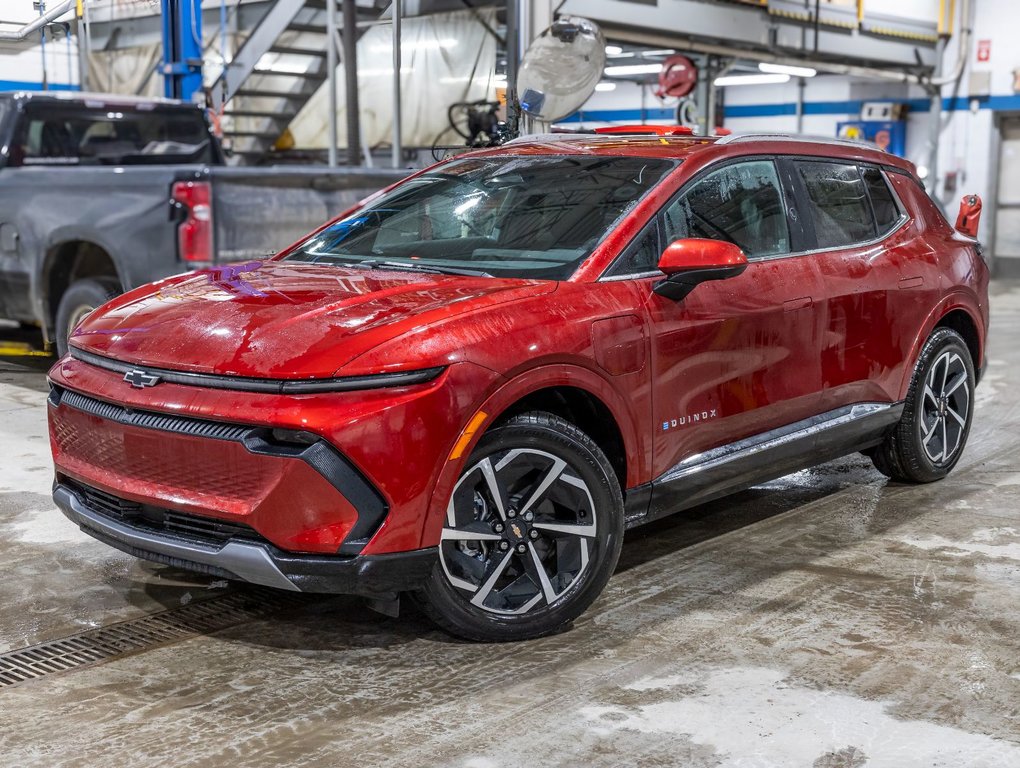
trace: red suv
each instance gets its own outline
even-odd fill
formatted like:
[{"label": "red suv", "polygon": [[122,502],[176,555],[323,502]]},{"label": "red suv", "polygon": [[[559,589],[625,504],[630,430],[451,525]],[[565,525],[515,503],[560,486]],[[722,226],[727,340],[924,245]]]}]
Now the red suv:
[{"label": "red suv", "polygon": [[779,137],[699,138],[667,135],[562,135],[531,137],[445,161],[370,198],[274,258],[177,275],[132,291],[91,314],[72,335],[70,353],[52,368],[49,413],[58,506],[87,533],[140,558],[289,590],[362,594],[391,611],[408,591],[437,623],[456,635],[479,640],[523,639],[551,633],[581,614],[601,592],[614,569],[626,529],[795,470],[857,451],[867,452],[881,472],[901,482],[930,482],[946,475],[959,459],[968,435],[988,324],[988,273],[975,239],[954,230],[925,193],[911,163],[865,146]]}]

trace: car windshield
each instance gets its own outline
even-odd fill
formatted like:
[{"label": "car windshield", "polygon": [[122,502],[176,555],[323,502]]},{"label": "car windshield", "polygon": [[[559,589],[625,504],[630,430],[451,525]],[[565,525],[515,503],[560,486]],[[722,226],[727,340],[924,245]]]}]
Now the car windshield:
[{"label": "car windshield", "polygon": [[284,258],[290,261],[317,262],[346,266],[419,270],[445,273],[561,280],[569,277],[619,220],[677,163],[671,160],[635,157],[498,156],[455,160],[412,179],[312,236]]}]

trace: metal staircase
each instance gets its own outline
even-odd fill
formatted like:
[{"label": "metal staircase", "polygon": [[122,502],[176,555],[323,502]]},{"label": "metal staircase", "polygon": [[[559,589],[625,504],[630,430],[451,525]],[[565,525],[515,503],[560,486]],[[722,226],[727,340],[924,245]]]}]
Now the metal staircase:
[{"label": "metal staircase", "polygon": [[[229,140],[234,154],[247,164],[254,164],[267,155],[302,108],[328,78],[326,45],[327,39],[326,12],[327,2],[337,2],[338,9],[343,0],[277,0],[247,38],[212,87],[212,105],[220,116],[224,139]],[[389,5],[388,0],[358,0],[359,37],[363,22],[376,21]]]}]

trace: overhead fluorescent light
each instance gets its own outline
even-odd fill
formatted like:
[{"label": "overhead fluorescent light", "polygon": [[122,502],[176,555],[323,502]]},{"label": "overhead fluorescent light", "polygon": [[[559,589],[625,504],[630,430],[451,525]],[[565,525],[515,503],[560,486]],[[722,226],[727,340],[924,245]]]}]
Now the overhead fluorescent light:
[{"label": "overhead fluorescent light", "polygon": [[790,75],[786,74],[748,74],[746,75],[728,75],[716,78],[713,83],[717,87],[744,85],[758,85],[787,83],[790,79]]},{"label": "overhead fluorescent light", "polygon": [[600,92],[604,92],[616,90],[617,84],[612,82],[599,82],[595,87],[595,91]]},{"label": "overhead fluorescent light", "polygon": [[609,56],[615,56],[623,53],[623,49],[621,46],[613,45],[605,45],[605,53]]},{"label": "overhead fluorescent light", "polygon": [[775,74],[785,74],[796,77],[813,77],[817,74],[817,70],[807,67],[802,67],[769,63],[762,63],[758,65],[759,70],[764,73]]},{"label": "overhead fluorescent light", "polygon": [[662,68],[661,64],[655,63],[650,64],[620,65],[610,66],[605,68],[605,74],[609,76],[623,76],[647,74],[656,74],[660,72]]},{"label": "overhead fluorescent light", "polygon": [[663,56],[667,56],[675,54],[677,50],[671,49],[656,49],[652,50],[647,50],[640,52],[643,57]]}]

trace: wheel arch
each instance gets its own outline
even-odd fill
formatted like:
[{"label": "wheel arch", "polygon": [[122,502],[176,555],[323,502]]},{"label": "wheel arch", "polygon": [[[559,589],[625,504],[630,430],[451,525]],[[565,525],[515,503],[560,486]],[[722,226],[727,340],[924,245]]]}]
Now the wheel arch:
[{"label": "wheel arch", "polygon": [[905,398],[922,349],[926,341],[937,328],[944,327],[956,331],[964,340],[971,355],[978,377],[984,360],[985,334],[984,324],[980,321],[980,313],[961,300],[960,296],[952,296],[947,298],[931,312],[922,329],[914,341],[908,360],[909,364],[905,366],[900,388],[900,399]]},{"label": "wheel arch", "polygon": [[551,365],[532,369],[506,382],[473,411],[445,463],[433,492],[422,533],[422,546],[432,546],[438,539],[447,500],[471,453],[482,435],[515,415],[531,410],[546,411],[565,419],[587,433],[606,454],[624,490],[640,483],[641,473],[645,471],[647,445],[640,435],[636,418],[624,397],[600,375],[586,368],[570,365]]},{"label": "wheel arch", "polygon": [[958,333],[964,340],[970,354],[975,367],[975,372],[979,378],[982,365],[983,353],[982,341],[978,327],[975,321],[968,312],[961,308],[955,308],[942,316],[932,329],[933,333],[937,328],[948,328]]},{"label": "wheel arch", "polygon": [[60,299],[74,281],[91,277],[111,277],[116,279],[123,289],[124,281],[116,262],[107,248],[89,239],[67,239],[53,244],[47,250],[44,256],[41,274],[41,293],[47,330],[51,336],[55,325],[55,318]]}]

